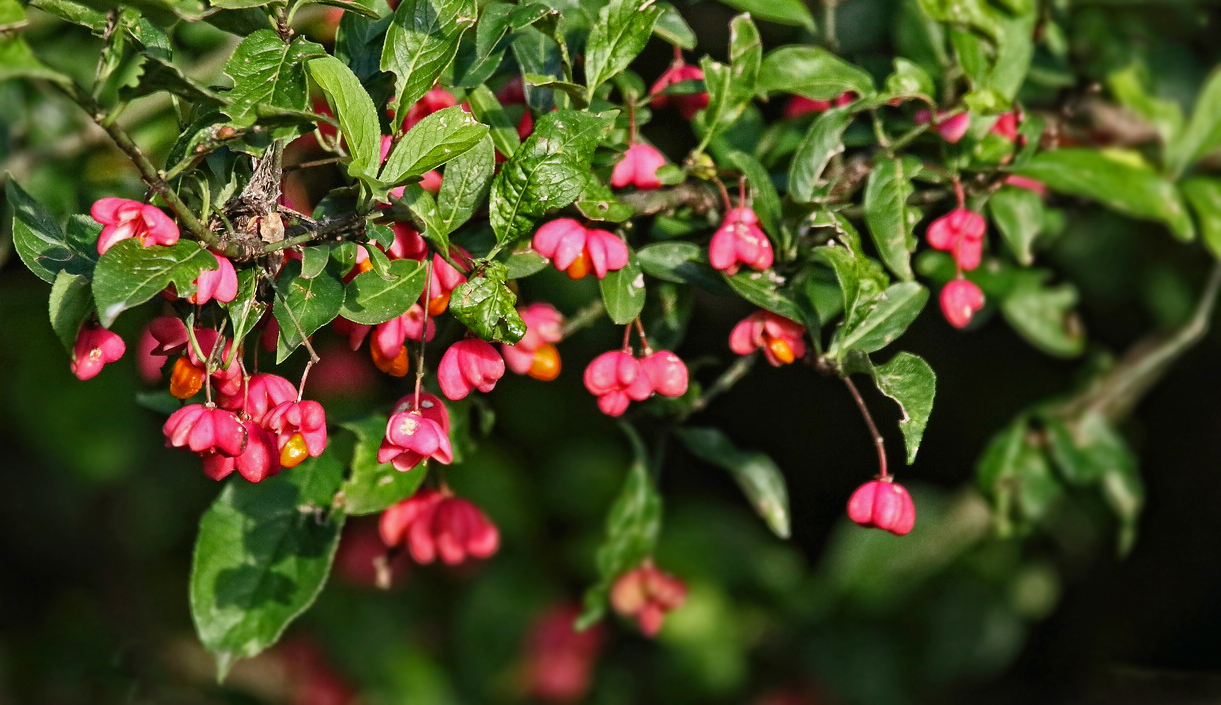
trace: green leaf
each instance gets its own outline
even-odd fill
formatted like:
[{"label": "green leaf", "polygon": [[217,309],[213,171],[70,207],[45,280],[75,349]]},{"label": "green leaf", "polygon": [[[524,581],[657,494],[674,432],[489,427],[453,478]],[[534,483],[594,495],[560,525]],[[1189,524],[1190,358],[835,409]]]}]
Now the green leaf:
[{"label": "green leaf", "polygon": [[834,156],[844,152],[843,134],[855,115],[845,107],[836,107],[825,112],[816,119],[797,148],[789,169],[789,196],[800,202],[807,203],[814,200],[824,172]]},{"label": "green leaf", "polygon": [[398,104],[395,113],[395,125],[400,124],[408,109],[427,92],[450,65],[455,57],[462,34],[476,22],[478,8],[476,0],[403,0],[395,10],[392,22],[387,31],[380,67],[385,71],[392,71],[397,77]]},{"label": "green leaf", "polygon": [[993,505],[995,518],[999,525],[1000,534],[1005,537],[1012,532],[1014,519],[1023,524],[1040,522],[1058,499],[1064,495],[1064,488],[1054,474],[1045,452],[1034,440],[1039,436],[1030,429],[1028,420],[1022,417],[994,437],[980,458],[976,473],[981,489]]},{"label": "green leaf", "polygon": [[385,436],[388,418],[384,415],[376,414],[359,420],[344,423],[343,427],[353,432],[357,438],[351,464],[351,475],[343,484],[340,492],[344,511],[351,516],[366,515],[380,512],[413,495],[427,474],[425,463],[408,471],[399,471],[390,463],[377,462],[378,449]]},{"label": "green leaf", "polygon": [[1183,123],[1182,111],[1176,102],[1156,98],[1146,90],[1147,78],[1140,62],[1134,60],[1124,68],[1110,73],[1106,78],[1107,87],[1112,95],[1125,107],[1149,121],[1155,128],[1168,149],[1172,148],[1182,129]]},{"label": "green leaf", "polygon": [[491,225],[496,233],[498,248],[510,244],[532,231],[534,218],[572,203],[582,192],[590,176],[590,162],[594,149],[612,126],[615,114],[598,115],[568,110],[557,110],[540,117],[532,134],[503,165],[493,182],[489,204]]},{"label": "green leaf", "polygon": [[600,10],[599,21],[593,25],[586,46],[586,58],[587,102],[592,100],[597,87],[625,69],[644,48],[651,36],[654,25],[663,10],[655,5],[655,0],[611,0]]},{"label": "green leaf", "polygon": [[[767,169],[754,157],[739,151],[732,151],[727,155],[729,163],[745,175],[751,188],[752,204],[759,218],[764,231],[771,234],[775,238],[784,238],[784,232],[781,226],[781,205],[775,186]],[[783,244],[780,249],[785,251]]]},{"label": "green leaf", "polygon": [[914,463],[928,419],[932,411],[936,385],[936,375],[927,362],[919,356],[901,351],[888,362],[874,368],[873,375],[875,383],[880,391],[897,402],[904,414],[899,424],[905,440],[908,464]]},{"label": "green leaf", "polygon": [[[156,56],[145,56],[139,80],[135,86],[123,86],[119,92],[120,98],[129,101],[139,97],[156,94],[164,91],[177,95],[194,104],[224,105],[228,102],[227,98],[186,75],[178,66]],[[302,82],[304,82],[304,75],[298,67]]]},{"label": "green leaf", "polygon": [[129,238],[115,243],[101,256],[93,273],[93,293],[101,324],[108,328],[122,312],[150,300],[172,283],[181,297],[195,292],[194,281],[203,269],[217,269],[215,256],[195,242],[182,240],[170,246],[155,246],[144,247],[138,238]]},{"label": "green leaf", "polygon": [[916,282],[902,282],[891,286],[884,291],[858,303],[854,318],[845,321],[841,329],[842,341],[836,349],[841,357],[853,349],[868,353],[882,349],[899,337],[919,314],[927,302],[929,295],[928,289]]},{"label": "green leaf", "polygon": [[250,127],[256,120],[256,107],[262,103],[289,109],[304,110],[309,107],[308,85],[305,70],[305,62],[314,57],[325,56],[325,50],[319,45],[299,37],[291,43],[286,43],[271,29],[262,29],[245,38],[234,50],[223,71],[234,81],[233,88],[225,94],[230,104],[221,109],[237,126]]},{"label": "green leaf", "polygon": [[470,149],[448,163],[445,168],[441,187],[437,197],[438,216],[447,231],[453,231],[462,225],[474,214],[487,198],[495,169],[495,158],[492,138],[486,135]]},{"label": "green leaf", "polygon": [[376,325],[390,320],[405,313],[419,298],[425,286],[425,267],[418,261],[407,259],[397,259],[389,263],[390,280],[385,280],[373,271],[360,273],[346,286],[343,304],[339,312],[346,320],[365,325]]},{"label": "green leaf", "polygon": [[238,274],[238,292],[233,300],[223,305],[227,308],[231,324],[232,340],[241,341],[246,335],[261,319],[269,305],[257,299],[259,275],[256,269],[243,269]]},{"label": "green leaf", "polygon": [[190,583],[190,610],[202,643],[217,659],[219,677],[223,679],[236,660],[258,654],[276,642],[290,622],[311,605],[320,592],[329,573],[345,518],[341,511],[327,511],[343,478],[343,466],[327,453],[256,484],[232,478],[202,518],[194,553]]},{"label": "green leaf", "polygon": [[328,271],[310,279],[300,277],[300,263],[291,259],[280,272],[276,286],[281,295],[277,295],[274,303],[273,312],[279,327],[276,361],[279,365],[311,334],[334,319],[339,313],[344,302],[344,288],[342,283]]},{"label": "green leaf", "polygon": [[516,309],[517,296],[505,284],[507,273],[506,266],[498,262],[487,262],[479,273],[456,287],[451,293],[449,309],[456,319],[481,338],[488,341],[513,344],[519,341],[527,329]]},{"label": "green leaf", "polygon": [[493,74],[503,61],[506,46],[502,41],[507,34],[537,22],[555,11],[545,5],[535,4],[519,6],[502,2],[492,2],[483,6],[480,17],[476,25],[476,35],[473,41],[468,34],[460,46],[454,62],[455,85],[470,88],[483,84]]},{"label": "green leaf", "polygon": [[76,230],[77,237],[66,235],[49,212],[19,185],[14,178],[9,177],[6,184],[6,199],[13,211],[12,224],[13,245],[22,261],[35,275],[49,283],[53,283],[58,272],[65,271],[74,274],[91,275],[98,258],[95,242],[102,226],[94,224],[97,229],[93,234],[92,242],[82,237],[83,227]]},{"label": "green leaf", "polygon": [[375,3],[370,1],[354,0],[309,0],[309,4],[315,4],[339,8],[346,12],[361,16],[365,18],[377,20],[379,17],[378,11],[371,6]]},{"label": "green leaf", "polygon": [[988,200],[987,207],[992,220],[997,226],[1014,256],[1023,266],[1030,266],[1033,262],[1032,245],[1043,229],[1044,207],[1042,198],[1036,193],[1027,189],[1012,187],[1003,187]]},{"label": "green leaf", "polygon": [[650,244],[638,251],[637,256],[644,272],[651,276],[668,282],[691,284],[720,295],[728,295],[734,292],[719,271],[713,270],[708,263],[706,251],[694,243],[681,241]]},{"label": "green leaf", "polygon": [[849,320],[854,319],[854,313],[861,289],[861,277],[859,261],[853,251],[847,247],[834,244],[816,247],[813,252],[814,258],[831,266],[835,274],[841,294],[844,319]]},{"label": "green leaf", "polygon": [[510,245],[534,229],[534,217],[540,217],[550,209],[560,208],[572,202],[581,194],[590,173],[562,155],[519,158],[515,156],[503,165],[493,184],[489,206],[491,224],[497,236],[498,245]]},{"label": "green leaf", "polygon": [[1085,413],[1078,419],[1067,420],[1052,416],[1044,418],[1051,455],[1064,479],[1075,485],[1083,487],[1098,484],[1107,472],[1115,466],[1126,461],[1123,457],[1131,453],[1126,444],[1101,413],[1090,411]]},{"label": "green leaf", "polygon": [[951,29],[950,38],[960,63],[974,90],[963,99],[976,110],[994,111],[1005,109],[1016,96],[1028,73],[1034,49],[1033,34],[1038,15],[1036,3],[1026,1],[1014,12],[1001,11],[984,0],[921,0],[921,5],[929,15],[943,22],[960,25]]},{"label": "green leaf", "polygon": [[1166,152],[1166,165],[1171,176],[1176,178],[1203,156],[1221,146],[1221,70],[1214,70],[1200,91],[1190,120],[1178,139],[1168,142]]},{"label": "green leaf", "polygon": [[[516,34],[511,45],[514,56],[523,74],[546,75],[557,79],[562,77],[563,57],[559,44],[550,36],[534,27],[529,27]],[[525,95],[528,108],[538,112],[547,112],[556,107],[552,90],[532,86],[525,84]]]},{"label": "green leaf", "polygon": [[787,25],[801,26],[812,31],[815,27],[814,19],[805,3],[800,0],[720,0],[725,4],[742,11],[747,12],[760,19]]},{"label": "green leaf", "polygon": [[13,35],[11,36],[0,36],[0,82],[13,79],[40,79],[70,85],[72,79],[48,66],[36,57],[22,36]]},{"label": "green leaf", "polygon": [[68,352],[72,352],[79,329],[94,309],[89,277],[79,274],[73,274],[62,270],[57,273],[50,293],[49,304],[49,317],[52,328]]},{"label": "green leaf", "polygon": [[894,60],[894,71],[888,78],[885,85],[886,96],[908,98],[924,98],[931,101],[936,94],[935,84],[925,69],[913,62],[897,56]]},{"label": "green leaf", "polygon": [[1100,150],[1071,148],[1037,153],[1025,164],[1013,168],[1014,173],[1038,180],[1052,190],[1095,200],[1108,208],[1132,217],[1163,222],[1181,241],[1194,238],[1194,228],[1182,197],[1172,183],[1148,167],[1137,153],[1117,150]]},{"label": "green leaf", "polygon": [[490,133],[495,149],[504,155],[509,156],[513,155],[521,144],[515,124],[509,117],[492,91],[484,85],[480,85],[469,92],[467,98],[474,114],[480,121],[490,126]]},{"label": "green leaf", "polygon": [[323,91],[338,121],[352,159],[347,168],[350,175],[371,182],[375,182],[381,158],[381,131],[373,101],[353,72],[346,65],[332,57],[327,56],[310,60],[307,65],[310,75]]},{"label": "green leaf", "polygon": [[1120,521],[1119,548],[1121,553],[1126,553],[1134,543],[1137,521],[1144,502],[1143,484],[1139,474],[1136,457],[1124,439],[1101,413],[1090,411],[1077,418],[1066,421],[1053,417],[1045,418],[1052,457],[1061,474],[1068,482],[1080,486],[1099,486],[1106,501]]},{"label": "green leaf", "polygon": [[730,63],[728,67],[707,57],[700,61],[705,74],[705,85],[709,95],[708,107],[702,112],[704,131],[701,146],[705,145],[714,137],[730,127],[739,117],[754,97],[757,84],[759,80],[762,55],[761,39],[756,28],[748,15],[740,15],[731,20],[729,52]]},{"label": "green leaf", "polygon": [[912,194],[911,174],[906,173],[906,165],[902,160],[885,157],[879,157],[866,183],[864,198],[865,219],[874,242],[883,261],[889,269],[902,279],[911,280],[914,276],[911,268],[910,257],[916,246],[916,239],[912,232],[912,220],[909,216],[908,197]]},{"label": "green leaf", "polygon": [[629,248],[629,260],[627,265],[621,269],[607,272],[606,276],[599,281],[602,298],[609,318],[618,325],[628,325],[639,315],[645,304],[646,292],[643,272],[635,252]]},{"label": "green leaf", "polygon": [[727,470],[739,485],[750,503],[776,535],[784,540],[790,537],[790,515],[788,494],[784,477],[779,468],[769,456],[761,452],[740,450],[720,429],[705,427],[680,427],[674,431],[692,453],[704,461]]},{"label": "green leaf", "polygon": [[654,33],[665,41],[688,50],[692,50],[696,47],[697,38],[694,32],[678,10],[670,3],[661,1],[658,5],[662,12],[654,26]]},{"label": "green leaf", "polygon": [[302,278],[310,279],[320,274],[325,269],[331,258],[331,245],[320,245],[303,247],[301,253]]},{"label": "green leaf", "polygon": [[334,56],[347,65],[363,83],[377,76],[386,76],[379,69],[385,34],[392,20],[391,15],[375,20],[344,12],[337,29],[334,47]]},{"label": "green leaf", "polygon": [[575,203],[576,208],[588,219],[612,222],[624,222],[635,216],[636,212],[634,208],[618,199],[610,188],[598,178],[590,178]]},{"label": "green leaf", "polygon": [[873,95],[874,89],[872,77],[864,70],[846,62],[821,47],[806,45],[793,45],[778,48],[768,53],[763,59],[756,90],[761,97],[773,92],[795,93],[812,99],[827,100],[835,98],[847,91],[853,91],[862,96]]},{"label": "green leaf", "polygon": [[1181,189],[1196,216],[1205,244],[1216,259],[1221,259],[1221,179],[1198,177],[1185,180],[1181,184]]},{"label": "green leaf", "polygon": [[70,0],[33,0],[30,5],[66,21],[85,26],[99,36],[103,33],[107,23],[106,14]]},{"label": "green leaf", "polygon": [[1064,357],[1078,356],[1084,349],[1085,339],[1080,322],[1073,311],[1077,301],[1077,292],[1071,285],[1065,284],[1058,287],[1045,287],[1042,283],[1045,273],[1034,271],[1021,271],[1013,287],[1002,302],[1001,309],[1006,319],[1013,328],[1029,342],[1049,354]]},{"label": "green leaf", "polygon": [[599,579],[584,595],[584,610],[577,622],[576,629],[584,629],[600,619],[605,612],[607,595],[614,580],[621,574],[638,566],[653,553],[661,525],[662,501],[650,477],[644,448],[636,432],[627,424],[619,424],[632,442],[634,458],[623,487],[609,511],[606,522],[606,537],[597,552],[596,561]]},{"label": "green leaf", "polygon": [[779,288],[780,283],[772,277],[776,276],[767,271],[759,272],[745,270],[732,275],[725,275],[724,279],[735,292],[751,303],[767,310],[795,321],[802,321],[800,310],[791,298],[780,293]]},{"label": "green leaf", "polygon": [[393,185],[408,177],[421,175],[465,153],[481,142],[488,133],[488,127],[478,122],[459,106],[453,106],[432,113],[423,118],[402,137],[388,156],[379,178],[384,184]]},{"label": "green leaf", "polygon": [[530,276],[541,271],[547,267],[549,260],[536,252],[530,249],[514,252],[505,259],[506,273],[506,279],[518,279]]}]

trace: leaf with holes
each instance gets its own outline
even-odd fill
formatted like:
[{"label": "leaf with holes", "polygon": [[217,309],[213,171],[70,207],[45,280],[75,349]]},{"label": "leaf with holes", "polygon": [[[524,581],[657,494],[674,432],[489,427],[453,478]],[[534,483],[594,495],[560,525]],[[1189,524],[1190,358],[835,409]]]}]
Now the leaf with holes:
[{"label": "leaf with holes", "polygon": [[456,319],[484,340],[513,344],[519,341],[525,333],[525,325],[516,309],[517,296],[505,285],[507,270],[504,264],[497,262],[487,262],[475,265],[480,272],[455,288],[451,293],[449,309]]}]

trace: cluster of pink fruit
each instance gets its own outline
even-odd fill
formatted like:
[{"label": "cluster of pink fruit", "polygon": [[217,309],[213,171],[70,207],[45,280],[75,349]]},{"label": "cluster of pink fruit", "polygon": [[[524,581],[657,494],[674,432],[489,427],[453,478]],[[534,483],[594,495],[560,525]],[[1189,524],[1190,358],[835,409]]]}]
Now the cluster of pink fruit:
[{"label": "cluster of pink fruit", "polygon": [[[302,390],[284,378],[269,373],[246,374],[239,342],[237,351],[214,330],[188,327],[176,317],[154,319],[140,343],[140,367],[147,377],[158,379],[167,360],[177,356],[170,375],[170,392],[185,401],[207,387],[207,402],[187,404],[168,417],[163,429],[169,445],[189,449],[202,459],[206,476],[219,480],[235,471],[253,483],[322,453],[327,441],[326,415],[321,403],[302,399]],[[437,332],[433,318],[446,312],[451,292],[466,280],[472,255],[460,247],[431,255],[428,243],[409,223],[397,222],[391,245],[361,245],[347,280],[371,269],[370,248],[377,246],[390,259],[427,260],[430,277],[418,301],[399,316],[372,326],[336,318],[335,325],[356,351],[369,337],[370,355],[377,368],[392,376],[405,377],[411,364],[406,341],[429,342]],[[417,562],[454,564],[494,554],[499,544],[499,530],[474,503],[455,497],[443,483],[439,489],[425,489],[385,511],[381,518],[380,537],[391,552],[405,548]],[[557,345],[564,337],[565,318],[549,303],[532,303],[518,309],[526,330],[519,343],[497,347],[470,334],[443,353],[435,374],[441,394],[449,400],[461,400],[473,391],[490,392],[507,369],[545,381],[554,379],[562,369]],[[638,358],[629,343],[632,326],[627,327],[623,349],[601,353],[584,370],[584,384],[604,413],[615,417],[654,394],[676,398],[688,392],[688,366],[672,350],[652,350],[637,318],[642,353]],[[431,459],[445,465],[453,462],[449,414],[442,398],[418,389],[394,405],[376,458],[406,472]],[[925,233],[930,246],[951,253],[958,275],[941,290],[941,310],[952,325],[963,328],[983,305],[983,292],[963,275],[980,266],[986,225],[981,215],[966,208],[961,187],[957,182],[958,207],[933,221]],[[592,273],[600,279],[628,265],[631,255],[623,236],[562,216],[540,225],[532,239],[533,249],[574,280]],[[743,179],[736,206],[722,186],[724,218],[707,245],[708,263],[729,276],[745,267],[761,272],[773,266],[773,247],[748,199]],[[666,612],[682,604],[687,590],[681,581],[658,570],[650,559],[617,578],[610,595],[613,609],[636,620],[645,634],[655,635]],[[103,198],[93,205],[92,216],[104,226],[97,245],[100,254],[124,239],[136,238],[145,246],[174,244],[180,238],[176,223],[157,207],[122,198]],[[792,363],[806,356],[803,324],[761,309],[739,322],[730,333],[729,348],[741,356],[760,350],[772,366]],[[902,535],[912,530],[915,514],[911,496],[884,472],[858,489],[847,505],[851,520]],[[654,108],[675,107],[688,119],[708,104],[708,93],[689,88],[704,75],[678,55],[649,91]],[[613,188],[655,189],[663,185],[659,171],[668,161],[658,149],[638,139],[632,123],[626,150],[612,169]],[[82,327],[73,352],[72,371],[83,380],[125,353],[123,340],[92,322]],[[217,267],[202,271],[186,299],[192,304],[233,301],[237,294],[237,275],[231,262],[215,252]],[[950,142],[958,141],[970,126],[967,112],[916,115]],[[428,92],[404,117],[402,131],[429,114],[459,103],[453,95],[439,87]],[[786,118],[853,103],[858,96],[849,91],[829,101],[794,97],[785,110]],[[992,131],[1017,142],[1017,113],[1001,117]],[[273,348],[279,328],[271,316],[264,325],[263,345]],[[524,101],[519,82],[500,94],[505,103]],[[424,188],[436,192],[443,176],[436,170],[425,175]],[[517,127],[523,139],[533,127],[528,109]],[[394,138],[383,136],[383,160]]]}]

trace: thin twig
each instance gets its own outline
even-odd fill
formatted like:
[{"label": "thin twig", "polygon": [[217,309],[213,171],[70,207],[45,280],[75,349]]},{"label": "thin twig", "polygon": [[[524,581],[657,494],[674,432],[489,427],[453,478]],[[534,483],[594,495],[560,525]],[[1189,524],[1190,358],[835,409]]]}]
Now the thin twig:
[{"label": "thin twig", "polygon": [[429,309],[431,301],[431,293],[433,260],[426,257],[425,296],[425,302],[422,306],[423,312],[421,327],[421,334],[417,356],[417,369],[414,390],[414,409],[419,411],[423,377],[425,373],[424,365]]},{"label": "thin twig", "polygon": [[579,310],[573,316],[568,318],[561,330],[561,338],[566,339],[576,332],[594,322],[606,313],[605,305],[600,297]]},{"label": "thin twig", "polygon": [[210,247],[231,255],[224,242],[191,212],[127,132],[115,122],[110,122],[99,104],[89,95],[74,83],[68,84],[57,82],[52,84],[61,90],[87,113],[93,121],[103,128],[115,143],[131,160],[148,186],[158,193],[175,214],[178,220],[187,231],[197,239]]},{"label": "thin twig", "polygon": [[693,402],[683,416],[684,420],[691,415],[700,411],[707,407],[713,399],[726,392],[745,376],[753,366],[759,355],[755,353],[738,358]]},{"label": "thin twig", "polygon": [[1100,413],[1113,421],[1121,419],[1128,414],[1147,390],[1188,350],[1204,338],[1209,329],[1218,294],[1221,290],[1221,262],[1214,264],[1192,315],[1185,324],[1169,335],[1135,344],[1121,361],[1103,375],[1095,384],[1054,412],[1063,417],[1072,417],[1088,411]]},{"label": "thin twig", "polygon": [[865,420],[876,447],[879,459],[879,478],[885,480],[889,478],[884,438],[878,429],[859,391],[848,375],[841,378],[849,390],[861,413]]},{"label": "thin twig", "polygon": [[302,344],[310,354],[310,359],[307,363],[302,375],[298,390],[298,403],[302,400],[306,381],[313,365],[320,361],[319,357],[295,314],[289,306],[285,297],[279,286],[278,280],[269,276],[268,280],[271,285],[276,296],[280,301],[301,338]]}]

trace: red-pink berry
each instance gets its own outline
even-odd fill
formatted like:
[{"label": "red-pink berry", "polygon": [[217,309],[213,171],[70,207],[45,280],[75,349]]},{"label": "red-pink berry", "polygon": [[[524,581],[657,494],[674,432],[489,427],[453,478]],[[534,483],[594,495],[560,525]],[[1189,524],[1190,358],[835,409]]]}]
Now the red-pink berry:
[{"label": "red-pink berry", "polygon": [[189,302],[202,305],[213,299],[222,302],[231,302],[237,295],[238,284],[236,272],[230,260],[220,255],[212,253],[217,262],[217,268],[202,270],[196,280],[196,292],[186,297]]},{"label": "red-pink berry", "polygon": [[595,358],[587,367],[584,373],[584,383],[588,390],[598,398],[599,408],[607,415],[618,416],[625,412],[631,400],[640,401],[648,398],[654,391],[647,373],[637,358],[626,352],[617,350],[604,353]]},{"label": "red-pink berry", "polygon": [[95,202],[91,208],[91,216],[104,226],[100,234],[97,246],[99,254],[103,254],[118,241],[134,237],[140,239],[143,246],[160,245],[173,245],[179,238],[179,228],[160,208],[129,199],[114,197],[105,197]]},{"label": "red-pink berry", "polygon": [[915,516],[914,504],[907,490],[897,483],[888,479],[871,481],[859,487],[850,498],[848,505],[848,512],[850,520],[867,527],[876,527],[898,535],[904,535],[910,532],[914,526]]},{"label": "red-pink berry", "polygon": [[758,349],[762,350],[769,363],[774,366],[791,363],[805,355],[804,328],[801,324],[766,310],[759,310],[739,322],[731,331],[729,341],[730,349],[736,354],[747,355]]},{"label": "red-pink berry", "polygon": [[940,297],[940,303],[943,314],[949,323],[958,328],[962,328],[969,324],[974,314],[983,307],[985,300],[983,292],[971,281],[964,279],[956,279],[947,283],[942,290]]},{"label": "red-pink berry", "polygon": [[247,433],[247,443],[242,453],[235,458],[216,453],[203,454],[203,468],[206,476],[215,480],[219,480],[230,474],[236,469],[241,476],[248,481],[257,483],[279,472],[281,468],[279,453],[275,439],[269,432],[251,418],[242,423]]},{"label": "red-pink berry", "polygon": [[233,458],[242,454],[247,443],[246,429],[235,413],[204,404],[189,404],[175,411],[163,425],[163,432],[167,439],[167,446],[186,448],[198,454],[217,453]]},{"label": "red-pink berry", "polygon": [[125,353],[125,343],[119,335],[97,325],[87,323],[80,328],[74,345],[70,368],[73,374],[81,380],[91,379],[99,373],[105,364],[118,360]]},{"label": "red-pink berry", "polygon": [[688,386],[688,369],[684,362],[674,352],[667,350],[660,350],[640,359],[640,363],[646,374],[654,391],[664,396],[677,397],[686,393]]},{"label": "red-pink berry", "polygon": [[[660,109],[672,105],[677,108],[684,119],[690,120],[696,113],[708,105],[709,96],[706,90],[694,93],[656,95],[651,102],[652,107]],[[650,93],[658,93],[671,85],[691,80],[704,80],[704,75],[701,68],[680,60],[670,65],[661,75],[650,88]]]},{"label": "red-pink berry", "polygon": [[518,309],[518,312],[526,326],[526,332],[518,343],[511,345],[505,344],[500,347],[506,366],[516,374],[527,374],[534,363],[536,353],[542,345],[558,343],[563,337],[564,316],[550,303],[537,302]]},{"label": "red-pink berry", "polygon": [[470,558],[488,558],[499,548],[499,532],[495,525],[469,500],[444,495],[436,490],[422,489],[414,496],[389,508],[382,514],[379,527],[383,542],[389,547],[405,546],[417,562],[423,564],[433,563],[439,556],[445,564],[456,565]]},{"label": "red-pink berry", "polygon": [[391,462],[399,471],[409,471],[430,457],[445,465],[453,461],[452,446],[449,438],[450,424],[447,410],[442,401],[434,395],[421,392],[417,409],[414,395],[406,395],[396,404],[388,420],[385,436],[378,450],[378,463]]},{"label": "red-pink berry", "polygon": [[765,233],[758,225],[758,217],[750,207],[736,207],[728,211],[722,224],[714,234],[709,246],[709,261],[714,268],[733,275],[743,263],[757,270],[764,270],[773,264],[773,252],[771,244]]},{"label": "red-pink berry", "polygon": [[976,269],[981,262],[983,241],[986,229],[986,222],[981,214],[959,207],[934,220],[927,229],[926,236],[930,245],[937,249],[950,251],[955,260],[962,269],[969,271]]},{"label": "red-pink berry", "polygon": [[476,338],[470,338],[455,343],[445,352],[437,369],[437,376],[442,393],[451,400],[464,399],[474,388],[486,393],[492,390],[505,371],[505,364],[500,355],[490,343]]},{"label": "red-pink berry", "polygon": [[666,158],[661,152],[651,145],[637,142],[630,145],[612,171],[611,182],[612,187],[620,188],[630,184],[640,189],[654,189],[662,185],[657,176],[657,170],[666,163]]},{"label": "red-pink berry", "polygon": [[608,271],[620,270],[628,264],[629,254],[626,243],[612,232],[598,229],[587,229],[576,220],[569,218],[558,218],[543,225],[536,232],[532,242],[533,248],[540,254],[551,259],[557,268],[566,271],[572,279],[583,278],[591,269],[599,279],[604,278]]},{"label": "red-pink berry", "polygon": [[319,457],[325,448],[327,441],[327,425],[324,407],[319,402],[311,400],[283,402],[268,411],[262,422],[267,429],[276,435],[277,443],[281,450],[298,434],[304,442],[305,449],[311,457]]},{"label": "red-pink berry", "polygon": [[612,608],[620,615],[635,619],[644,634],[653,638],[660,630],[665,614],[680,607],[685,601],[687,594],[686,586],[681,580],[656,568],[650,560],[643,565],[621,575],[612,586],[609,598]]}]

